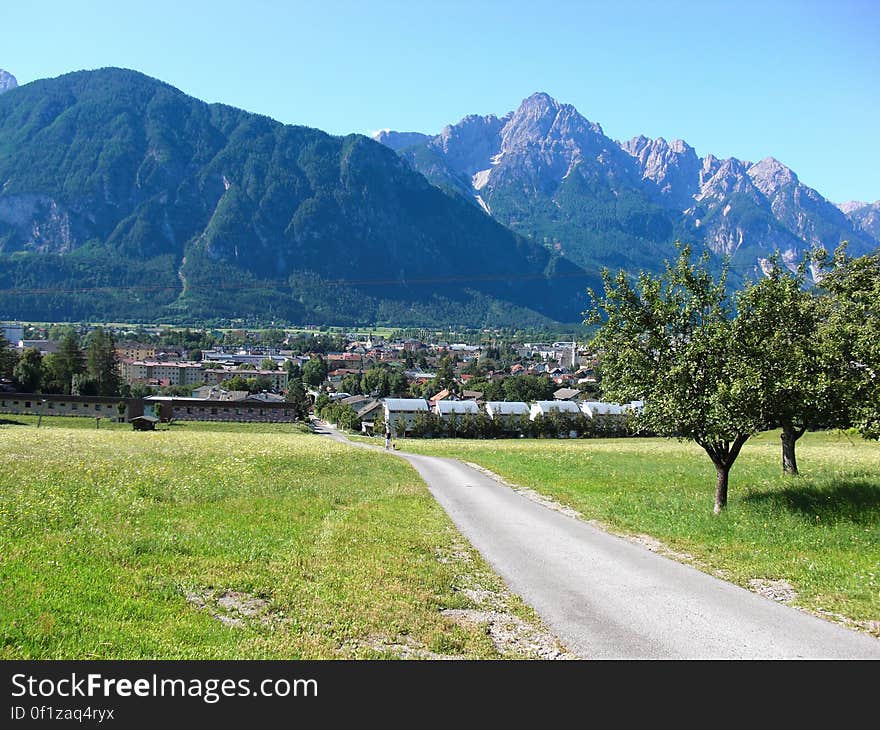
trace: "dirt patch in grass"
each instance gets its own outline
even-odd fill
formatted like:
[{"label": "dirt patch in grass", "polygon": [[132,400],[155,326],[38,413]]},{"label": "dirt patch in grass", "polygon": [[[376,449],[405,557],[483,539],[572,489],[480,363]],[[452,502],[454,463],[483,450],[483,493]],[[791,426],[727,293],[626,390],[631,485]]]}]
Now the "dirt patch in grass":
[{"label": "dirt patch in grass", "polygon": [[439,563],[446,564],[468,563],[472,561],[472,557],[466,545],[458,543],[436,549],[435,554]]},{"label": "dirt patch in grass", "polygon": [[795,600],[798,595],[794,587],[787,580],[776,580],[756,578],[749,580],[749,585],[753,591],[765,597],[775,601],[787,604]]},{"label": "dirt patch in grass", "polygon": [[[438,562],[455,566],[458,570],[453,583],[453,592],[460,600],[455,600],[456,607],[441,608],[439,614],[451,624],[471,632],[477,631],[488,637],[499,658],[527,660],[531,659],[554,660],[579,658],[567,650],[555,636],[549,632],[534,612],[522,605],[519,599],[477,559],[473,549],[459,538],[434,551]],[[342,657],[361,656],[372,653],[401,660],[460,660],[468,658],[462,654],[436,652],[409,634],[385,635],[376,634],[360,639],[348,639],[336,651]]]},{"label": "dirt patch in grass", "polygon": [[577,659],[577,657],[565,651],[554,637],[545,631],[524,621],[513,614],[499,611],[471,609],[448,609],[441,612],[443,616],[460,625],[483,627],[496,648],[501,654],[518,656],[522,658],[534,658],[548,660]]},{"label": "dirt patch in grass", "polygon": [[472,573],[457,575],[454,590],[466,598],[472,607],[443,609],[440,614],[454,623],[467,628],[478,627],[485,632],[500,655],[506,658],[556,660],[579,659],[576,655],[568,652],[559,640],[547,630],[537,617],[521,616],[514,612],[513,605],[514,596],[503,586],[493,586],[483,575]]},{"label": "dirt patch in grass", "polygon": [[399,636],[393,639],[380,635],[375,635],[363,639],[345,641],[337,652],[345,656],[356,655],[362,653],[364,649],[384,655],[389,655],[397,659],[406,660],[462,660],[466,657],[459,655],[440,654],[429,650],[424,644],[409,636]]},{"label": "dirt patch in grass", "polygon": [[249,624],[258,623],[264,626],[270,626],[276,623],[280,618],[280,614],[272,610],[268,601],[253,594],[225,589],[203,589],[189,589],[185,593],[186,601],[198,609],[208,611],[215,619],[228,626],[237,627],[243,627]]}]

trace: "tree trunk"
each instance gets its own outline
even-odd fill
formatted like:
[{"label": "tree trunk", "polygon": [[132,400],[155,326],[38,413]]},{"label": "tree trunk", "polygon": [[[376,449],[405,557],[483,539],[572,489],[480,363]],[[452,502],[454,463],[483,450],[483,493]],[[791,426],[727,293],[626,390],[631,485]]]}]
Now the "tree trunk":
[{"label": "tree trunk", "polygon": [[716,465],[717,480],[716,483],[716,492],[714,508],[714,513],[719,515],[727,503],[728,487],[729,466],[722,466]]},{"label": "tree trunk", "polygon": [[782,450],[782,466],[784,475],[791,476],[795,476],[799,475],[796,458],[796,442],[804,432],[803,430],[796,430],[791,427],[784,427],[781,434]]}]

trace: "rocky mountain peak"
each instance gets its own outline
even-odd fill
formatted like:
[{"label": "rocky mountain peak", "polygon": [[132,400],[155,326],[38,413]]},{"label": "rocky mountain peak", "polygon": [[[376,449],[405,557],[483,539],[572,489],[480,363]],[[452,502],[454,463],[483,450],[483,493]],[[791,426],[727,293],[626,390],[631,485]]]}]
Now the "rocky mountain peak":
[{"label": "rocky mountain peak", "polygon": [[396,151],[397,151],[416,144],[420,144],[428,140],[429,136],[425,134],[417,132],[399,132],[388,129],[380,130],[371,136],[374,140]]},{"label": "rocky mountain peak", "polygon": [[731,158],[721,161],[709,155],[704,160],[701,172],[701,179],[700,192],[696,199],[700,200],[710,197],[721,197],[734,193],[754,193],[755,186],[749,176],[746,166],[739,159]]},{"label": "rocky mountain peak", "polygon": [[688,154],[693,153],[696,157],[694,149],[683,140],[679,139],[674,139],[669,145],[669,149],[676,154]]},{"label": "rocky mountain peak", "polygon": [[556,111],[561,105],[546,92],[535,92],[521,102],[518,113],[528,113],[540,115]]},{"label": "rocky mountain peak", "polygon": [[[870,205],[869,203],[861,201],[848,201],[836,205],[844,214],[848,215]],[[877,205],[880,205],[879,201]]]},{"label": "rocky mountain peak", "polygon": [[509,114],[501,118],[494,115],[481,116],[477,115],[468,115],[454,125],[448,125],[428,144],[431,148],[439,152],[446,160],[449,165],[458,172],[471,176],[479,171],[490,167],[492,157],[498,153],[501,145],[501,131],[512,115]]},{"label": "rocky mountain peak", "polygon": [[671,144],[661,137],[653,139],[641,135],[621,144],[621,148],[637,160],[643,179],[653,181],[663,196],[672,201],[678,207],[686,208],[690,205],[692,197],[698,192],[698,182],[702,164],[694,149],[681,140],[674,140]]},{"label": "rocky mountain peak", "polygon": [[794,172],[773,157],[768,157],[748,167],[748,174],[758,189],[769,198],[785,186],[798,184],[798,178]]},{"label": "rocky mountain peak", "polygon": [[0,68],[0,94],[17,87],[18,85],[17,79],[10,73]]},{"label": "rocky mountain peak", "polygon": [[856,227],[876,240],[880,242],[880,201],[871,203],[856,201],[852,201],[838,204],[837,208],[841,210],[844,214]]},{"label": "rocky mountain peak", "polygon": [[571,104],[561,104],[544,92],[537,92],[524,100],[516,111],[510,116],[501,133],[501,154],[505,156],[537,151],[554,171],[564,174],[586,154],[597,155],[611,143],[604,135],[600,126],[587,120]]}]

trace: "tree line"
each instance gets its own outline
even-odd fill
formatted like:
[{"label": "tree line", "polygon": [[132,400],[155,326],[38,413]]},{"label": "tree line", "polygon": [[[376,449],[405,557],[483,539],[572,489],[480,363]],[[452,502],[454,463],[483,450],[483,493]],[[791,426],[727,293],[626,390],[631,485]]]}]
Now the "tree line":
[{"label": "tree line", "polygon": [[[603,273],[604,292],[590,292],[591,307],[584,322],[600,326],[593,342],[602,356],[602,389],[606,398],[623,402],[642,399],[646,405],[637,420],[639,428],[658,434],[692,440],[704,449],[716,468],[715,513],[726,506],[730,471],[746,441],[758,431],[780,428],[783,473],[797,475],[796,441],[808,430],[855,427],[865,438],[880,438],[880,252],[853,259],[842,245],[832,256],[819,249],[794,269],[777,257],[766,263],[765,275],[732,295],[727,288],[726,265],[716,278],[710,270],[708,253],[694,261],[690,247],[679,244],[679,257],[659,275],[642,274],[633,282],[624,274]],[[816,285],[809,284],[807,273],[812,272]]]},{"label": "tree line", "polygon": [[115,342],[112,335],[99,328],[90,332],[82,342],[75,332],[68,330],[62,336],[57,352],[43,355],[37,348],[27,348],[20,354],[9,347],[9,343],[0,335],[0,378],[8,380],[20,392],[73,395],[128,396],[127,387],[120,378]]},{"label": "tree line", "polygon": [[[630,416],[611,416],[601,415],[590,418],[584,414],[551,412],[546,415],[539,415],[533,420],[526,414],[515,417],[500,417],[493,419],[483,410],[475,414],[454,414],[442,417],[432,411],[417,413],[410,429],[402,418],[393,424],[395,433],[402,434],[415,438],[452,438],[485,439],[520,437],[533,438],[597,438],[633,435],[635,430]],[[324,393],[316,398],[315,411],[319,417],[342,428],[358,431],[362,427],[356,412],[350,405],[337,401],[331,401]],[[373,421],[373,432],[379,434],[385,431],[384,411],[378,411]]]}]

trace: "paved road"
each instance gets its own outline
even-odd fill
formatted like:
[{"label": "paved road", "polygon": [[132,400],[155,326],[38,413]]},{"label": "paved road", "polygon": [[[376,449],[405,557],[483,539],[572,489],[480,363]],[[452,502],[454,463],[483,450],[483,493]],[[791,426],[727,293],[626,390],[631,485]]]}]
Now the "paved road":
[{"label": "paved road", "polygon": [[[674,561],[539,504],[456,460],[396,452],[416,469],[463,535],[474,545],[510,588],[531,605],[570,650],[584,658],[880,658],[880,641],[790,608]],[[319,429],[339,441],[347,439],[328,429]]]}]

